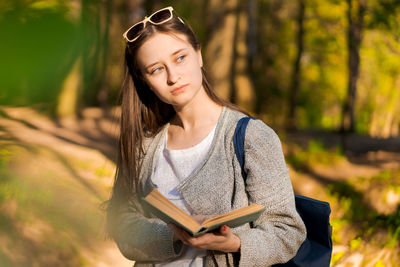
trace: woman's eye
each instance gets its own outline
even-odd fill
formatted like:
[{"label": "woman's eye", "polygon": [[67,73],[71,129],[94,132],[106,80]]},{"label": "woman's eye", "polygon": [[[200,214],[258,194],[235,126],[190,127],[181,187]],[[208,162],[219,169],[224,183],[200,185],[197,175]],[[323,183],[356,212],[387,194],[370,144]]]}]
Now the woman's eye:
[{"label": "woman's eye", "polygon": [[151,72],[151,74],[154,74],[160,72],[162,69],[162,67],[160,67],[153,69]]},{"label": "woman's eye", "polygon": [[177,62],[181,62],[185,59],[186,55],[182,55],[177,58]]}]

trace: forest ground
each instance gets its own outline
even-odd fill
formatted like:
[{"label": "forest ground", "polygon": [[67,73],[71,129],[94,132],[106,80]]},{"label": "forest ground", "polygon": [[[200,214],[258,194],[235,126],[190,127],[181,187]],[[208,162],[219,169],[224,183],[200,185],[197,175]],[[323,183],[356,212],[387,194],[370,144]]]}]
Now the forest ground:
[{"label": "forest ground", "polygon": [[[54,120],[30,108],[0,107],[0,266],[133,266],[119,252],[115,244],[104,237],[104,213],[100,205],[109,197],[115,165],[118,128],[118,119],[114,111],[107,113],[95,108],[86,108],[79,119]],[[332,208],[331,221],[333,228],[334,249],[331,266],[395,266],[400,260],[400,138],[379,139],[358,135],[346,136],[346,150],[339,149],[343,140],[340,134],[319,132],[308,132],[282,133],[278,132],[281,138],[295,192],[329,202]]]}]

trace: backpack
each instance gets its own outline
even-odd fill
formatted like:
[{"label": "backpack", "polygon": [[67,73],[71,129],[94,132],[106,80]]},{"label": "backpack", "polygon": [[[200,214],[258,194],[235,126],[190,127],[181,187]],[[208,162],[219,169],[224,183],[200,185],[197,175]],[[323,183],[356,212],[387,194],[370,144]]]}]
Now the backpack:
[{"label": "backpack", "polygon": [[[332,228],[329,222],[329,218],[331,211],[330,206],[328,202],[321,201],[300,195],[295,195],[295,203],[297,211],[301,217],[306,227],[307,233],[305,241],[303,242],[294,258],[283,264],[277,264],[273,266],[283,266],[322,267],[330,265],[332,250]],[[251,117],[242,117],[237,124],[233,140],[235,153],[240,164],[243,178],[246,182],[247,175],[244,170],[244,162],[245,158],[244,151],[244,142],[247,125],[250,119],[255,119]]]}]

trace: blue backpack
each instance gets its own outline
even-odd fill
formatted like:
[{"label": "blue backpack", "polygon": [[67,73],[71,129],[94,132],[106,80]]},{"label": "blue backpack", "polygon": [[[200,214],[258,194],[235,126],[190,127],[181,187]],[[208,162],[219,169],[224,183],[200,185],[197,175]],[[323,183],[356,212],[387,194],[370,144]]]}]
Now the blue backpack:
[{"label": "blue backpack", "polygon": [[[276,266],[282,266],[321,267],[329,266],[332,252],[332,228],[329,222],[329,218],[331,211],[330,206],[328,202],[321,201],[300,195],[295,195],[295,202],[297,211],[301,217],[307,229],[307,237],[300,247],[295,257],[286,263],[273,265]],[[247,125],[250,119],[255,119],[250,117],[243,117],[238,121],[233,138],[235,153],[240,164],[244,180],[246,181],[247,175],[244,170],[244,162],[245,158],[244,151],[244,142]]]}]

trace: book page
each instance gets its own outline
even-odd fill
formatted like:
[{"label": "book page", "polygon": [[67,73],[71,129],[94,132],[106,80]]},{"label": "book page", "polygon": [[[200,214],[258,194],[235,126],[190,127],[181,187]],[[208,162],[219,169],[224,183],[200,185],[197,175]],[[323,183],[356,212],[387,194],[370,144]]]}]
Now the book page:
[{"label": "book page", "polygon": [[233,219],[242,217],[251,214],[264,210],[264,207],[260,205],[256,204],[252,204],[249,206],[245,207],[223,214],[217,216],[207,220],[202,223],[202,226],[207,227],[225,222]]}]

